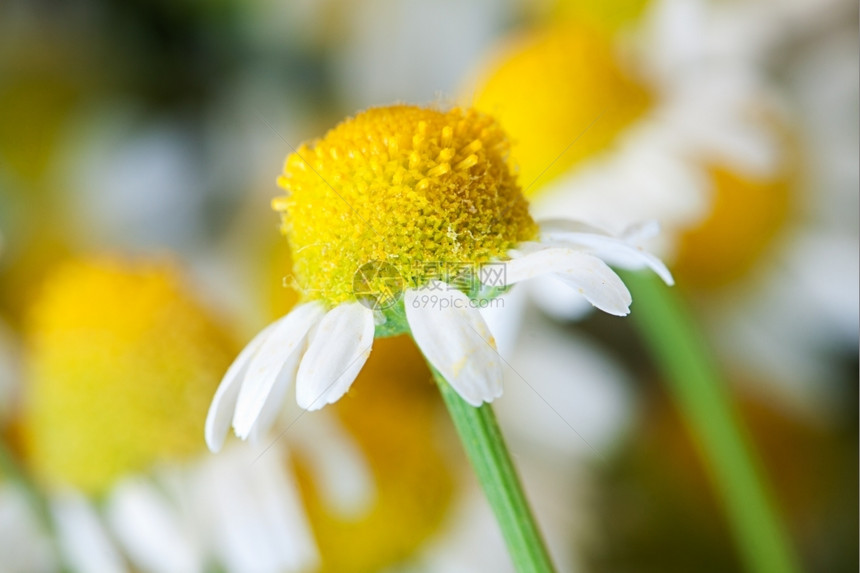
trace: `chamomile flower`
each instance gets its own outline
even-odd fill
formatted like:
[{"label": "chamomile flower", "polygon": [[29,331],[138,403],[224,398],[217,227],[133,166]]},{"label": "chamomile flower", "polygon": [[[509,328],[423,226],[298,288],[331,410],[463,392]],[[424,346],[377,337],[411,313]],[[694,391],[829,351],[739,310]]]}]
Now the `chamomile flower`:
[{"label": "chamomile flower", "polygon": [[[534,166],[528,154],[512,157],[524,172],[540,173],[582,130],[586,132],[530,188],[534,213],[562,216],[574,213],[617,231],[642,216],[661,222],[659,242],[646,243],[667,260],[680,282],[704,300],[705,324],[727,357],[740,358],[768,374],[761,379],[794,380],[795,387],[820,388],[819,379],[828,377],[820,352],[834,341],[845,348],[856,335],[856,264],[856,134],[843,119],[856,108],[856,36],[842,30],[853,4],[841,3],[846,19],[832,16],[839,11],[805,3],[723,3],[703,1],[656,0],[650,3],[633,32],[635,50],[625,51],[627,37],[592,28],[582,20],[537,29],[506,43],[500,55],[482,73],[474,92],[475,106],[497,115],[516,140],[532,142],[544,134],[567,130],[568,140]],[[576,319],[589,307],[555,280],[531,283],[534,302],[552,317]],[[556,96],[565,80],[571,117],[579,119],[579,131],[549,121],[540,111],[562,109]],[[638,116],[629,113],[631,96],[643,91],[648,94]],[[632,120],[610,135],[615,108]],[[766,81],[773,76],[793,79],[775,86]],[[527,74],[528,94],[514,84]],[[549,68],[569,73],[540,74]],[[810,403],[806,390],[797,402]],[[574,49],[591,57],[576,59]],[[624,72],[624,84],[612,80]]]},{"label": "chamomile flower", "polygon": [[[567,221],[535,222],[508,159],[509,143],[497,121],[472,109],[437,110],[403,105],[370,109],[338,125],[323,138],[302,146],[287,158],[279,184],[287,193],[272,202],[293,252],[293,276],[303,302],[257,335],[229,368],[213,400],[205,427],[210,449],[219,450],[231,424],[240,439],[264,430],[293,381],[300,407],[313,411],[338,400],[347,392],[370,354],[375,337],[409,332],[431,366],[438,370],[465,401],[476,407],[501,395],[501,362],[488,328],[476,307],[513,284],[541,275],[556,275],[598,308],[614,315],[627,315],[631,301],[628,290],[606,262],[627,268],[651,268],[670,283],[672,278],[659,260],[620,237],[614,237],[588,225]],[[635,232],[652,232],[653,226]]]},{"label": "chamomile flower", "polygon": [[[734,287],[711,297],[705,311],[717,347],[761,381],[770,381],[793,410],[819,412],[842,403],[831,381],[842,379],[841,363],[832,356],[855,354],[858,331],[858,191],[858,122],[845,121],[845,117],[856,117],[858,53],[852,14],[856,16],[857,4],[842,2],[826,11],[822,5],[798,3],[793,11],[780,4],[776,13],[767,16],[780,24],[766,59],[780,77],[788,78],[784,87],[796,113],[799,170],[792,212],[773,248],[757,260],[756,271]],[[714,227],[721,222],[724,237],[731,222],[724,216],[713,220]],[[847,17],[834,17],[841,12]]]},{"label": "chamomile flower", "polygon": [[[728,7],[703,2],[651,1],[637,24],[623,35],[579,16],[528,31],[506,42],[473,83],[468,96],[477,108],[496,115],[519,143],[511,157],[526,178],[524,182],[536,216],[578,216],[618,234],[642,218],[658,220],[664,233],[643,243],[667,259],[686,284],[721,286],[748,271],[772,245],[792,206],[792,144],[782,123],[778,102],[757,66],[757,20],[746,21]],[[555,316],[575,319],[588,305],[553,281],[540,280],[531,287],[541,308]],[[718,232],[715,220],[726,219],[726,212],[735,218],[728,234]]]},{"label": "chamomile flower", "polygon": [[299,571],[313,566],[319,559],[295,483],[285,464],[285,453],[279,445],[260,459],[246,447],[238,447],[212,460],[197,437],[202,432],[208,400],[234,348],[231,339],[187,291],[173,266],[158,262],[130,262],[104,258],[72,260],[55,271],[35,300],[27,322],[24,399],[19,422],[23,462],[47,498],[63,561],[77,571],[199,571],[216,562],[229,571]]}]

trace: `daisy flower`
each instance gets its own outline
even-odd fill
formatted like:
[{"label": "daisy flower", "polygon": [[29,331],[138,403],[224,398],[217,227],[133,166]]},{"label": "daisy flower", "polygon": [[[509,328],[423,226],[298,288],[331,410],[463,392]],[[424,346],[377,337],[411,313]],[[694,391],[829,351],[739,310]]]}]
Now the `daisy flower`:
[{"label": "daisy flower", "polygon": [[[505,42],[478,75],[468,95],[476,108],[495,115],[518,143],[511,152],[538,216],[580,216],[617,234],[642,218],[658,220],[664,233],[646,243],[677,264],[678,271],[706,282],[725,282],[750,267],[750,261],[767,248],[789,210],[791,163],[777,103],[756,65],[757,30],[728,6],[716,6],[703,1],[661,0],[650,4],[637,24],[625,36],[573,18],[526,32]],[[728,242],[710,232],[691,234],[707,223],[714,208],[748,215],[737,219],[734,234],[745,239]],[[565,296],[562,288],[546,289],[556,297]]]},{"label": "daisy flower", "polygon": [[672,278],[659,260],[624,240],[582,223],[557,220],[536,224],[508,159],[509,143],[497,121],[473,109],[438,110],[402,105],[366,110],[288,156],[278,183],[287,193],[273,201],[293,254],[293,278],[302,303],[254,337],[229,368],[213,398],[206,424],[206,440],[212,451],[220,449],[230,425],[241,439],[263,430],[294,381],[298,406],[313,411],[340,399],[349,389],[370,354],[374,338],[410,332],[424,356],[468,404],[476,407],[501,395],[502,364],[478,307],[516,283],[542,275],[556,275],[602,311],[626,316],[631,300],[628,290],[607,263],[627,268],[651,268],[670,283]]},{"label": "daisy flower", "polygon": [[[857,116],[858,82],[857,35],[853,25],[858,5],[847,2],[832,3],[826,8],[818,4],[798,2],[793,11],[782,5],[770,7],[778,10],[775,20],[782,23],[767,54],[767,62],[785,82],[786,98],[791,101],[796,117],[799,172],[796,181],[797,192],[793,199],[793,212],[782,229],[777,245],[758,261],[757,272],[728,293],[722,293],[704,309],[718,348],[760,379],[780,381],[776,387],[791,410],[820,415],[822,409],[838,408],[843,399],[832,382],[844,376],[837,355],[855,356],[858,333],[858,229],[858,124],[844,118]],[[718,221],[726,237],[732,222],[725,216]]]},{"label": "daisy flower", "polygon": [[105,258],[72,260],[54,271],[31,308],[26,326],[23,407],[16,425],[21,437],[22,463],[45,496],[63,561],[76,571],[126,571],[130,569],[149,572],[201,571],[216,562],[227,571],[303,571],[319,562],[317,551],[294,479],[285,462],[286,453],[279,444],[268,456],[259,457],[247,447],[237,447],[216,458],[207,455],[199,439],[209,398],[234,348],[232,340],[186,290],[174,266],[153,262],[134,263]]},{"label": "daisy flower", "polygon": [[[679,282],[707,303],[702,307],[712,338],[733,362],[743,361],[771,376],[814,391],[820,378],[829,376],[819,350],[833,339],[844,348],[856,337],[856,256],[856,130],[843,120],[856,108],[856,39],[842,23],[851,18],[857,7],[850,3],[760,2],[737,3],[661,0],[651,3],[627,35],[611,33],[576,19],[529,31],[507,41],[480,73],[471,96],[476,107],[497,115],[518,142],[511,154],[526,179],[534,213],[554,216],[577,214],[610,230],[620,230],[642,216],[660,221],[663,234],[644,243],[666,258]],[[549,278],[529,285],[534,303],[557,319],[577,319],[589,305],[559,282]],[[784,79],[779,93],[766,80],[773,74]],[[808,390],[794,402],[810,404]],[[789,328],[803,322],[805,329]]]}]

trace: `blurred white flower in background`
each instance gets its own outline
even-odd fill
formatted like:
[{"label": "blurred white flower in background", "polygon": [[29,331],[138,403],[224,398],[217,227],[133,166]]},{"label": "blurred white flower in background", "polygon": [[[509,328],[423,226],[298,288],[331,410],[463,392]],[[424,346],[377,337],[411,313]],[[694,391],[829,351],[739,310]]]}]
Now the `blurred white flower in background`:
[{"label": "blurred white flower in background", "polygon": [[503,426],[509,432],[512,451],[529,452],[530,457],[542,456],[547,464],[557,463],[562,466],[573,463],[594,461],[610,453],[635,419],[635,405],[630,376],[623,368],[617,358],[588,337],[549,321],[535,312],[529,311],[512,348],[499,350],[505,359],[505,398],[499,401],[496,410]]},{"label": "blurred white flower in background", "polygon": [[16,484],[0,480],[0,554],[4,573],[19,573],[48,572],[58,570],[53,542],[45,530],[25,491]]},{"label": "blurred white flower in background", "polygon": [[843,364],[833,354],[855,354],[860,322],[860,267],[857,256],[857,245],[860,240],[860,195],[860,168],[856,159],[860,151],[858,74],[860,42],[854,22],[858,16],[856,3],[832,1],[827,11],[815,2],[791,2],[777,11],[777,20],[786,22],[765,56],[780,77],[798,130],[804,168],[798,179],[798,214],[747,289],[731,291],[720,303],[701,308],[713,326],[714,338],[725,352],[761,378],[782,381],[782,390],[789,389],[789,405],[800,412],[812,413],[844,399],[840,391],[824,381],[837,379]]},{"label": "blurred white flower in background", "polygon": [[84,245],[112,245],[116,248],[172,248],[186,251],[206,234],[207,199],[211,200],[211,182],[192,134],[179,122],[153,120],[142,112],[117,106],[113,109],[97,108],[90,114],[82,113],[72,128],[54,177],[54,185],[63,192],[75,236],[80,237]]},{"label": "blurred white flower in background", "polygon": [[[568,106],[591,105],[592,116],[580,118],[581,130],[540,161],[514,148],[513,158],[532,179],[532,209],[540,216],[588,218],[616,233],[643,216],[661,222],[662,234],[641,244],[675,261],[680,288],[693,290],[711,337],[731,361],[729,368],[751,371],[776,381],[788,402],[814,404],[809,395],[830,392],[815,381],[834,374],[827,352],[853,352],[857,335],[857,81],[857,35],[853,25],[857,9],[853,3],[835,1],[819,11],[809,2],[778,3],[770,2],[725,3],[660,0],[649,4],[640,22],[612,37],[615,60],[597,68],[605,53],[582,38],[600,38],[586,27],[572,28],[564,40],[532,39],[510,45],[478,84],[475,99],[481,107],[511,118],[509,125],[541,131],[549,141],[562,120],[542,117],[550,108],[561,114],[556,98],[539,90],[565,84],[563,73],[543,74],[538,64],[559,71],[557,50],[567,40],[594,54],[586,63],[570,60],[570,65],[583,68],[567,82],[576,82]],[[636,91],[605,108],[577,94],[609,88],[617,66],[650,91],[653,101],[612,135],[612,121],[635,106]],[[552,280],[530,284],[534,301],[548,314],[566,320],[579,318],[590,306]],[[578,159],[561,173],[554,173],[572,155]],[[532,133],[513,131],[513,138],[538,138]],[[631,86],[616,79],[613,94]],[[528,86],[517,92],[516,81]],[[520,78],[536,67],[527,81]],[[610,143],[593,143],[603,136]]]},{"label": "blurred white flower in background", "polygon": [[433,2],[386,0],[370,0],[359,2],[343,2],[339,21],[343,29],[342,35],[333,42],[333,62],[337,92],[349,110],[396,102],[403,102],[423,104],[443,100],[453,94],[464,73],[474,65],[492,39],[503,27],[514,11],[514,2],[497,2],[486,0],[467,2],[448,0]]},{"label": "blurred white flower in background", "polygon": [[[471,96],[478,108],[497,115],[515,142],[511,159],[518,167],[537,218],[558,217],[585,220],[618,236],[643,220],[657,220],[662,231],[659,236],[638,236],[635,242],[672,260],[678,253],[681,235],[707,219],[717,196],[714,168],[723,168],[751,180],[779,177],[784,159],[777,132],[769,125],[780,115],[775,96],[757,67],[755,55],[738,47],[744,44],[741,32],[754,36],[756,31],[734,25],[740,14],[701,0],[693,2],[662,0],[651,3],[632,30],[610,32],[574,18],[529,31],[505,43],[473,84]],[[588,310],[579,295],[563,292],[553,280],[535,281],[536,301],[559,318],[576,318]]]},{"label": "blurred white flower in background", "polygon": [[[580,467],[559,473],[557,465],[550,468],[535,463],[527,456],[513,452],[520,467],[520,476],[532,509],[540,526],[550,552],[559,571],[582,571],[581,557],[577,552],[576,540],[587,537],[591,517],[587,505],[594,486],[588,469]],[[484,493],[473,480],[466,480],[468,485],[462,492],[441,534],[425,549],[421,551],[415,571],[424,571],[444,573],[482,573],[486,571],[497,573],[512,573],[516,571],[509,556],[494,515],[486,503]]]},{"label": "blurred white flower in background", "polygon": [[[774,111],[773,91],[766,87],[753,55],[737,47],[744,45],[744,37],[734,29],[729,6],[719,7],[702,0],[687,1],[661,0],[652,2],[634,36],[625,47],[629,51],[622,60],[636,70],[655,98],[652,108],[620,134],[613,148],[563,175],[535,195],[534,210],[540,216],[557,216],[561,213],[596,222],[616,232],[643,219],[657,219],[663,231],[655,245],[662,254],[670,256],[676,251],[677,234],[706,217],[714,194],[706,164],[717,162],[752,176],[769,175],[779,166],[779,149],[775,136],[764,121],[768,110]],[[748,35],[755,38],[755,30],[748,30]]]},{"label": "blurred white flower in background", "polygon": [[102,508],[98,508],[79,493],[69,490],[59,492],[49,498],[63,558],[78,571],[129,571],[126,559],[138,570],[155,573],[204,570],[209,563],[220,563],[226,571],[257,571],[264,572],[303,571],[317,562],[316,548],[295,485],[285,468],[283,450],[274,449],[257,461],[255,452],[241,447],[225,453],[224,460],[212,460],[191,471],[166,470],[155,474],[125,478],[114,485]]}]

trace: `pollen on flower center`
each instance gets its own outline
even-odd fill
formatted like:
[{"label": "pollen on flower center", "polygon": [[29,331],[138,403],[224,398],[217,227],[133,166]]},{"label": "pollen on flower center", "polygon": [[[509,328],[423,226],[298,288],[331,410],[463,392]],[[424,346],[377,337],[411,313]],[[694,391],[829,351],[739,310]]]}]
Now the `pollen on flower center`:
[{"label": "pollen on flower center", "polygon": [[[273,200],[273,207],[282,215],[282,228],[293,250],[295,282],[306,299],[317,299],[333,305],[354,299],[353,282],[356,271],[368,263],[383,262],[396,268],[406,288],[414,288],[440,276],[440,266],[455,263],[479,264],[502,256],[519,241],[533,239],[538,229],[528,213],[528,205],[507,161],[509,142],[495,119],[472,110],[443,111],[406,106],[369,109],[338,125],[323,138],[302,146],[286,159],[283,175],[277,181],[287,194]],[[388,285],[369,285],[384,290]]]}]

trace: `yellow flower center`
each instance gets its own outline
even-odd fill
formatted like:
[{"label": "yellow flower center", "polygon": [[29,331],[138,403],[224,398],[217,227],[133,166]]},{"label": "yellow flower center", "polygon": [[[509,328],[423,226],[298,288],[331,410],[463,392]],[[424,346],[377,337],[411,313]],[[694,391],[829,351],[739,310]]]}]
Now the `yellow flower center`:
[{"label": "yellow flower center", "polygon": [[377,489],[376,502],[367,515],[349,521],[329,510],[316,491],[310,475],[299,460],[298,473],[308,512],[323,561],[321,573],[358,573],[381,570],[409,559],[420,545],[439,528],[450,506],[454,485],[450,467],[431,431],[439,413],[438,395],[425,361],[409,336],[376,340],[374,351],[358,378],[352,391],[334,406],[342,422],[350,431],[372,468]]},{"label": "yellow flower center", "polygon": [[[503,256],[516,242],[533,238],[538,230],[528,213],[528,205],[507,162],[508,141],[495,119],[472,110],[441,111],[408,106],[369,109],[347,120],[310,145],[303,145],[286,159],[283,175],[277,180],[287,194],[274,200],[272,205],[282,216],[282,229],[291,244],[296,285],[306,299],[318,299],[332,305],[356,299],[353,282],[357,271],[366,264],[385,263],[397,271],[405,288],[420,286],[439,276],[439,264],[465,263],[478,264]],[[387,276],[369,277],[367,288],[378,293],[389,287]]]},{"label": "yellow flower center", "polygon": [[624,73],[618,62],[610,34],[585,25],[571,22],[558,26],[539,30],[509,42],[494,59],[477,84],[473,105],[478,109],[494,115],[509,133],[513,142],[512,159],[520,171],[520,182],[528,196],[532,196],[541,187],[579,163],[608,148],[620,132],[643,114],[652,102],[646,89]]},{"label": "yellow flower center", "polygon": [[27,346],[27,385],[21,431],[28,463],[41,480],[52,485],[71,485],[91,494],[102,494],[116,479],[129,472],[144,471],[157,463],[179,461],[204,450],[201,437],[207,409],[220,377],[234,355],[234,347],[208,314],[185,293],[173,267],[155,263],[130,265],[108,260],[68,262],[50,277],[29,316]]}]

